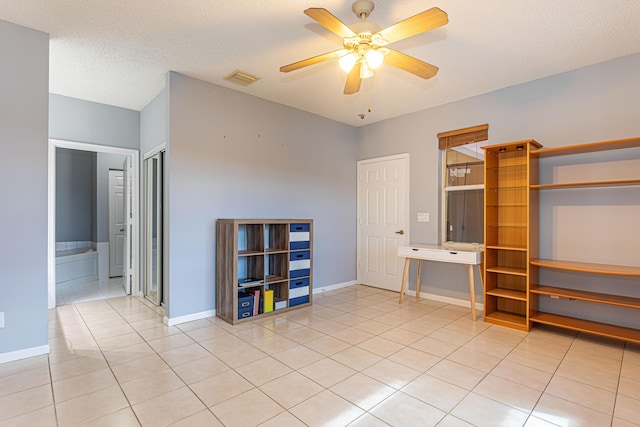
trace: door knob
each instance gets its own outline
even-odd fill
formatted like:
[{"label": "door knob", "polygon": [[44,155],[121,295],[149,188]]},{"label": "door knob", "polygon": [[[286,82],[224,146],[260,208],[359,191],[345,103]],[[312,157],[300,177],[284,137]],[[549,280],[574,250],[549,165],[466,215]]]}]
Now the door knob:
[{"label": "door knob", "polygon": [[397,231],[394,233],[402,235],[404,234],[404,230],[399,230],[401,231]]},{"label": "door knob", "polygon": [[122,228],[121,227],[120,232],[124,232],[125,230],[126,229]]}]

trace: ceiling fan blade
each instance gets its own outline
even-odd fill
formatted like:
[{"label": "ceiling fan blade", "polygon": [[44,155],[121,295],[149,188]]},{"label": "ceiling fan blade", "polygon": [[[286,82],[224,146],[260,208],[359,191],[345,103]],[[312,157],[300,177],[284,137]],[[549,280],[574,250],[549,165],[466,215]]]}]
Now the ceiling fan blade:
[{"label": "ceiling fan blade", "polygon": [[384,29],[377,33],[381,35],[383,39],[389,43],[393,43],[444,25],[448,23],[448,16],[445,12],[438,8],[434,7],[404,20]]},{"label": "ceiling fan blade", "polygon": [[439,69],[439,68],[425,62],[389,48],[389,52],[385,55],[384,62],[408,72],[424,79],[430,78],[436,75]]},{"label": "ceiling fan blade", "polygon": [[354,37],[358,35],[350,28],[327,10],[322,8],[309,8],[304,11],[305,14],[316,21],[324,27],[335,34],[343,38],[348,37]]},{"label": "ceiling fan blade", "polygon": [[346,82],[344,90],[344,94],[353,94],[358,92],[360,88],[361,82],[360,72],[361,70],[361,63],[357,62],[354,66],[350,72],[348,73]]},{"label": "ceiling fan blade", "polygon": [[280,72],[288,72],[292,71],[312,65],[341,56],[345,51],[343,48],[338,50],[334,51],[323,54],[309,58],[287,65],[280,67]]}]

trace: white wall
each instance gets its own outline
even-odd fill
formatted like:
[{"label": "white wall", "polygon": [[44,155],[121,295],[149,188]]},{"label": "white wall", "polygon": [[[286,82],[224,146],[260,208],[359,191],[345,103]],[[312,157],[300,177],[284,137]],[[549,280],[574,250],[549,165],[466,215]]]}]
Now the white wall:
[{"label": "white wall", "polygon": [[355,280],[356,132],[354,128],[307,113],[174,73],[170,73],[168,86],[170,111],[168,149],[169,247],[169,318],[215,309],[215,220],[220,218],[314,218],[314,286],[323,286]]},{"label": "white wall", "polygon": [[2,61],[0,68],[0,145],[2,152],[0,159],[0,200],[0,312],[5,312],[5,327],[0,329],[0,362],[48,351],[47,322],[47,171],[48,71],[49,38],[47,34],[5,22],[0,20],[0,57]]},{"label": "white wall", "polygon": [[[640,121],[637,116],[640,109],[640,55],[633,55],[467,99],[360,128],[358,134],[358,160],[405,152],[409,152],[411,157],[411,187],[410,194],[411,242],[438,244],[441,240],[439,223],[441,174],[440,158],[436,133],[470,126],[489,123],[489,142],[496,143],[527,139],[535,139],[546,147],[551,147],[629,137],[640,137]],[[430,263],[427,267],[428,273],[422,275],[422,291],[463,299],[468,299],[467,282],[464,268],[453,265]],[[558,247],[559,243],[550,231],[554,227],[570,227],[569,236],[586,232],[575,228],[570,224],[549,224],[553,219],[543,217],[540,240],[542,251],[546,248]],[[432,220],[428,223],[417,223],[417,212],[430,212]],[[640,199],[636,190],[628,189],[628,199],[637,205]],[[572,200],[565,203],[581,204],[579,195],[574,195]],[[588,253],[577,253],[576,257],[587,257]],[[475,292],[481,296],[481,289],[478,285]],[[427,91],[415,96],[429,96]],[[415,270],[410,280],[415,284]],[[542,206],[541,213],[550,208]],[[640,265],[640,254],[636,259]]]}]

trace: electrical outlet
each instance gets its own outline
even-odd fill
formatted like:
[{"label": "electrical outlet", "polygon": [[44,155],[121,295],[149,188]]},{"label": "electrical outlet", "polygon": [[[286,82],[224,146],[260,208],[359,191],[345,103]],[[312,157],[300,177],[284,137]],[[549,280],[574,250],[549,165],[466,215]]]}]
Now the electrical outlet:
[{"label": "electrical outlet", "polygon": [[0,328],[4,328],[5,327],[4,312],[0,312]]},{"label": "electrical outlet", "polygon": [[417,221],[420,222],[429,222],[430,218],[430,214],[429,213],[425,213],[419,212]]}]

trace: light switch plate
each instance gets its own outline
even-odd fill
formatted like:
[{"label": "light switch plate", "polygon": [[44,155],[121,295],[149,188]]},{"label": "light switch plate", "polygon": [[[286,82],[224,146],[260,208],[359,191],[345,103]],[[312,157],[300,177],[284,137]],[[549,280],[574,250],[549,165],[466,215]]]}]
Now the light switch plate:
[{"label": "light switch plate", "polygon": [[0,328],[4,328],[5,327],[4,312],[0,312]]},{"label": "light switch plate", "polygon": [[430,218],[430,214],[429,213],[425,213],[419,212],[418,215],[418,222],[429,222]]}]

